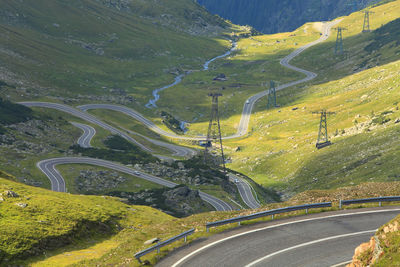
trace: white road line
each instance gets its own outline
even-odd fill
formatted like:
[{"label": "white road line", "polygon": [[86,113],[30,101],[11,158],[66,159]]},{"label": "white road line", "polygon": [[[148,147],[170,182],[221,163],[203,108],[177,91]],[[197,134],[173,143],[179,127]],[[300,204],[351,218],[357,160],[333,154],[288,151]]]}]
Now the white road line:
[{"label": "white road line", "polygon": [[348,260],[350,261],[347,261],[330,266],[332,267],[341,267],[346,265],[352,262],[352,260]]},{"label": "white road line", "polygon": [[370,230],[353,233],[345,234],[334,236],[329,237],[316,240],[304,243],[294,246],[281,250],[275,252],[267,255],[248,264],[244,266],[246,267],[251,267],[268,259],[279,254],[284,253],[288,251],[307,246],[327,241],[341,238],[353,236],[366,234],[368,233],[372,233],[376,232],[377,229],[373,229],[375,230]]},{"label": "white road line", "polygon": [[193,256],[200,252],[216,245],[223,242],[242,236],[253,233],[269,229],[277,228],[279,227],[293,224],[306,222],[326,219],[333,218],[365,214],[378,213],[394,211],[400,211],[400,208],[396,208],[398,209],[393,209],[373,211],[356,212],[344,214],[331,215],[322,217],[306,219],[290,222],[283,223],[252,230],[234,235],[229,237],[224,238],[204,246],[190,253],[182,258],[171,266],[172,267],[176,267],[183,262]]}]

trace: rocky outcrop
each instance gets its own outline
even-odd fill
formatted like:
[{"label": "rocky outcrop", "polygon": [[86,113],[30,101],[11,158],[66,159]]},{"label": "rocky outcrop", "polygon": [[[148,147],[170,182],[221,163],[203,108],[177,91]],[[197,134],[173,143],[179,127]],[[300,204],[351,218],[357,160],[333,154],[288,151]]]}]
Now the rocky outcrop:
[{"label": "rocky outcrop", "polygon": [[[400,245],[394,240],[398,240],[399,234],[400,225],[397,219],[395,219],[383,227],[371,238],[369,242],[362,244],[355,249],[355,252],[351,263],[345,267],[357,267],[372,266],[380,261],[385,255],[391,262],[392,256],[389,254],[393,253],[397,254],[399,250],[398,246]],[[396,266],[400,263],[390,262],[394,264],[391,266]]]},{"label": "rocky outcrop", "polygon": [[[78,191],[82,193],[102,193],[106,190],[112,189],[127,181],[127,178],[120,176],[117,172],[113,171],[103,171],[85,170],[81,170],[79,176],[75,180],[75,184]],[[139,187],[141,186],[136,186]]]},{"label": "rocky outcrop", "polygon": [[137,193],[131,192],[122,192],[118,191],[110,193],[110,195],[124,198],[128,204],[141,205],[147,205],[177,217],[185,217],[190,215],[196,213],[212,210],[212,207],[207,204],[200,198],[198,190],[192,190],[186,186],[179,186],[174,188],[164,188],[151,190],[147,189]]}]

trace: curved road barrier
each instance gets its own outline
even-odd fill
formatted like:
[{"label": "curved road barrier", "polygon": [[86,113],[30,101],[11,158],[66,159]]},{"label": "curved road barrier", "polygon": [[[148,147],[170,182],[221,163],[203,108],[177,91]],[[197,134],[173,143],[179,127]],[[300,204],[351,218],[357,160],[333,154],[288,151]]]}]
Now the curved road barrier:
[{"label": "curved road barrier", "polygon": [[308,209],[316,208],[331,207],[332,207],[332,203],[330,202],[323,202],[325,203],[308,204],[304,205],[294,206],[282,208],[271,210],[260,212],[245,216],[241,216],[225,220],[207,223],[206,225],[207,233],[209,230],[209,228],[238,222],[240,225],[240,222],[259,218],[269,216],[274,216],[274,215],[288,212],[302,210],[306,210],[306,213],[308,213]]},{"label": "curved road barrier", "polygon": [[[175,188],[178,184],[146,173],[129,168],[123,165],[108,161],[99,159],[88,158],[80,157],[65,157],[63,158],[56,158],[44,160],[37,163],[37,167],[48,177],[51,182],[51,190],[61,192],[66,192],[65,181],[60,173],[56,169],[56,165],[69,164],[85,164],[98,166],[107,168],[124,173],[138,177],[149,181],[170,188]],[[199,192],[199,196],[205,201],[213,206],[216,210],[221,211],[231,211],[232,207],[227,203],[215,197],[200,191]]]},{"label": "curved road barrier", "polygon": [[187,236],[193,234],[195,231],[195,229],[191,229],[191,230],[185,232],[171,238],[165,241],[159,243],[151,247],[141,251],[135,254],[134,257],[141,263],[140,257],[141,257],[153,251],[157,250],[159,254],[159,252],[160,248],[170,244],[183,238],[184,238],[185,243],[187,240]]},{"label": "curved road barrier", "polygon": [[387,207],[386,209],[378,208],[357,211],[351,210],[319,213],[306,216],[300,216],[285,218],[278,221],[268,221],[246,227],[236,229],[211,236],[207,239],[198,241],[174,251],[157,263],[158,267],[167,267],[189,266],[193,267],[214,266],[223,266],[242,267],[247,265],[254,266],[309,266],[330,267],[350,260],[354,254],[354,250],[359,244],[369,241],[373,232],[378,228],[399,214],[400,207]]},{"label": "curved road barrier", "polygon": [[339,208],[341,209],[343,205],[347,205],[365,203],[374,203],[379,202],[379,206],[383,205],[382,204],[382,202],[395,202],[400,201],[400,196],[388,196],[384,197],[366,198],[362,199],[344,200],[340,200],[339,203]]}]

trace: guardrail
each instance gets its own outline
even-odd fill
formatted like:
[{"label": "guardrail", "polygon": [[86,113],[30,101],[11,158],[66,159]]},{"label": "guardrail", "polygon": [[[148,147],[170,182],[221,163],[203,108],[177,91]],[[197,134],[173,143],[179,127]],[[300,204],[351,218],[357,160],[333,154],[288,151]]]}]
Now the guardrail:
[{"label": "guardrail", "polygon": [[182,239],[183,237],[186,243],[187,237],[187,236],[193,234],[195,231],[195,229],[192,229],[173,237],[166,240],[155,245],[151,247],[141,251],[135,254],[134,257],[141,263],[140,257],[141,257],[155,250],[157,250],[158,254],[160,252],[160,248],[165,246],[176,241]]},{"label": "guardrail", "polygon": [[228,224],[238,222],[240,225],[240,222],[259,218],[267,216],[272,216],[272,220],[274,217],[274,215],[293,211],[302,210],[306,210],[306,213],[308,213],[308,209],[316,208],[331,207],[332,207],[332,203],[330,202],[325,202],[323,203],[319,203],[303,205],[281,208],[260,212],[245,216],[241,216],[225,220],[207,223],[206,226],[207,233],[209,230],[209,228]]},{"label": "guardrail", "polygon": [[382,197],[368,198],[362,199],[344,200],[340,200],[339,204],[339,208],[341,209],[343,205],[347,205],[363,203],[368,203],[379,202],[379,206],[383,205],[382,204],[382,202],[389,202],[396,201],[400,201],[400,196],[390,196],[386,197]]}]

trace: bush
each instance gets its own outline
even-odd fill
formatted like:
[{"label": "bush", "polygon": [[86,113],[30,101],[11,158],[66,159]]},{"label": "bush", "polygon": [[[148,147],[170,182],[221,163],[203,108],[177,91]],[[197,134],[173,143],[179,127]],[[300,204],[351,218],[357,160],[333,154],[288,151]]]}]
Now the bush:
[{"label": "bush", "polygon": [[148,163],[152,162],[156,162],[159,160],[150,154],[142,151],[119,151],[110,149],[88,148],[83,148],[78,145],[74,145],[69,148],[72,149],[74,153],[79,154],[79,153],[87,157],[95,158],[113,161],[119,162],[125,164]]},{"label": "bush", "polygon": [[7,125],[18,123],[27,121],[33,118],[33,111],[29,108],[22,105],[16,104],[9,101],[6,101],[1,98],[0,99],[0,124]]}]

